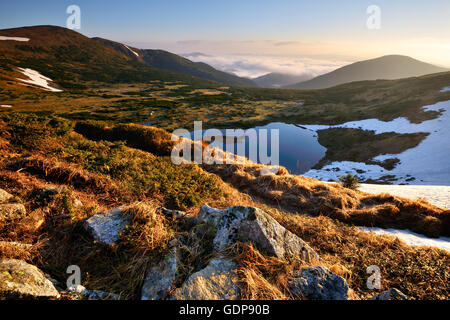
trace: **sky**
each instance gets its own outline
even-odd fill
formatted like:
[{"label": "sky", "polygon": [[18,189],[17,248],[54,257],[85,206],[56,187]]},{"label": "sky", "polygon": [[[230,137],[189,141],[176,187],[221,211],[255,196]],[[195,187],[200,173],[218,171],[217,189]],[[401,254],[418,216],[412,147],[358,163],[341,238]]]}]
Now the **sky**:
[{"label": "sky", "polygon": [[[388,54],[403,54],[431,63],[450,68],[450,0],[444,0],[308,0],[188,0],[130,0],[126,1],[82,0],[0,0],[0,29],[43,24],[66,26],[67,17],[66,8],[73,3],[81,8],[81,29],[75,30],[89,37],[97,36],[125,43],[138,48],[159,48],[183,55],[194,60],[207,62],[218,68],[244,76],[253,77],[269,72],[305,73],[317,75],[355,61],[373,58]],[[369,29],[366,22],[373,14],[366,11],[370,5],[376,5],[380,10],[379,29]]]}]

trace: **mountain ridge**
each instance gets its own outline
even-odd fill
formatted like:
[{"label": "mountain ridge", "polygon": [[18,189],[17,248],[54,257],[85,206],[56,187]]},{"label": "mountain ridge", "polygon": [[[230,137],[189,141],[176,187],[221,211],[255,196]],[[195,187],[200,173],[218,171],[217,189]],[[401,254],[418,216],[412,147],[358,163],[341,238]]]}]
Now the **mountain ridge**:
[{"label": "mountain ridge", "polygon": [[202,62],[194,62],[181,56],[164,50],[156,49],[139,49],[131,47],[121,43],[106,39],[96,37],[92,40],[98,41],[117,50],[130,57],[141,61],[153,67],[161,69],[189,74],[200,78],[220,82],[228,85],[241,86],[248,86],[252,87],[257,85],[251,80],[246,78],[242,78],[232,74],[218,70],[207,64]]},{"label": "mountain ridge", "polygon": [[423,62],[408,56],[398,55],[387,55],[377,58],[356,62],[340,68],[328,73],[321,75],[310,80],[290,85],[283,87],[290,89],[320,89],[327,88],[350,82],[372,80],[392,80],[404,78],[415,77],[429,74],[450,71],[447,69]]}]

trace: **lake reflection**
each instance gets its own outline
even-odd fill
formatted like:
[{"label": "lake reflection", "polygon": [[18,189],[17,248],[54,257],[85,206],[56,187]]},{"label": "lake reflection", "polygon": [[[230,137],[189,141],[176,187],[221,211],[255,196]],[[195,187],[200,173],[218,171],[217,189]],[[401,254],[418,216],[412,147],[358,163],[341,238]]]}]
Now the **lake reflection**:
[{"label": "lake reflection", "polygon": [[[317,138],[317,133],[308,129],[303,128],[297,125],[276,122],[263,126],[258,126],[254,128],[258,133],[259,137],[259,130],[263,129],[267,129],[268,145],[268,150],[269,156],[271,151],[270,129],[279,129],[279,158],[280,164],[288,169],[291,173],[300,174],[304,173],[311,169],[317,162],[325,156],[326,148],[319,144]],[[221,149],[237,154],[236,140],[233,144],[226,144],[224,139],[223,148]],[[248,148],[249,145],[248,138],[246,138],[246,156],[248,157],[249,153]],[[220,130],[225,137],[226,129]],[[193,133],[190,134],[193,138]]]}]

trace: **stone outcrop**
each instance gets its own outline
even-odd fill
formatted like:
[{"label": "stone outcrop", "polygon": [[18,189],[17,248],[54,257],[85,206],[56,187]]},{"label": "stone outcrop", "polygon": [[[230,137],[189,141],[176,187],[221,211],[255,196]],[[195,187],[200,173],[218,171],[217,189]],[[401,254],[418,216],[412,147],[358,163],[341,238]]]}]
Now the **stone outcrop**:
[{"label": "stone outcrop", "polygon": [[167,299],[169,296],[171,291],[175,284],[177,268],[178,264],[176,252],[176,249],[173,249],[170,254],[165,257],[160,263],[150,269],[147,273],[141,292],[141,300],[160,300]]},{"label": "stone outcrop", "polygon": [[370,300],[407,300],[409,299],[408,296],[407,296],[397,289],[396,288],[392,288],[390,289],[385,291],[377,295],[376,295],[369,299]]},{"label": "stone outcrop", "polygon": [[41,299],[58,298],[60,295],[52,283],[44,276],[43,272],[36,267],[23,261],[10,259],[11,260],[0,260],[0,297],[14,299]]},{"label": "stone outcrop", "polygon": [[316,252],[305,242],[297,236],[286,229],[281,225],[271,216],[258,208],[250,207],[236,206],[223,210],[214,209],[206,205],[201,208],[198,218],[201,221],[214,225],[217,229],[214,245],[216,250],[220,251],[236,241],[253,242],[259,250],[265,253],[279,258],[286,259],[297,257],[307,261],[320,260]]},{"label": "stone outcrop", "polygon": [[2,189],[0,189],[0,204],[8,203],[9,202],[13,200],[14,196]]},{"label": "stone outcrop", "polygon": [[125,227],[131,223],[130,219],[124,213],[124,207],[119,207],[108,211],[101,212],[94,215],[85,221],[84,226],[93,236],[96,241],[109,245],[112,245],[116,243],[120,236],[120,234]]},{"label": "stone outcrop", "polygon": [[212,259],[205,268],[191,275],[182,286],[181,288],[176,289],[173,295],[173,298],[179,300],[234,300],[239,299],[239,295],[238,278],[234,271],[236,267],[235,263],[231,261],[223,259]]},{"label": "stone outcrop", "polygon": [[327,268],[320,266],[306,268],[295,272],[289,282],[289,288],[294,295],[298,297],[304,297],[310,300],[347,300],[349,295],[349,288],[346,280],[327,269]]}]

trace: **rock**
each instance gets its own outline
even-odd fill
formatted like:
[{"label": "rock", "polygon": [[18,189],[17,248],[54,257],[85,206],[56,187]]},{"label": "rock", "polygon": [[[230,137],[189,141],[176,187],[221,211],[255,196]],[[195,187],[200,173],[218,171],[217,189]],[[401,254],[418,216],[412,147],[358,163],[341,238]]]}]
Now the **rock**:
[{"label": "rock", "polygon": [[5,191],[6,190],[0,189],[0,204],[7,203],[12,200],[13,200],[14,196]]},{"label": "rock", "polygon": [[289,259],[296,256],[308,261],[320,259],[316,252],[305,242],[297,236],[284,228],[272,217],[258,208],[250,207],[237,206],[222,210],[214,209],[207,206],[203,206],[200,211],[198,219],[212,224],[218,229],[214,241],[215,250],[219,251],[225,248],[237,240],[246,242],[247,241],[253,242],[259,250],[276,257],[284,259]]},{"label": "rock", "polygon": [[3,220],[16,220],[24,218],[26,215],[26,209],[23,204],[17,203],[14,203],[10,204],[0,204],[0,221]]},{"label": "rock", "polygon": [[95,240],[103,243],[109,245],[113,245],[119,238],[121,232],[125,227],[131,223],[130,219],[124,213],[124,207],[119,207],[111,210],[98,213],[94,215],[85,221],[84,226],[89,232],[91,232]]},{"label": "rock", "polygon": [[235,263],[231,261],[223,259],[212,259],[207,267],[191,275],[181,288],[176,289],[173,295],[173,298],[179,300],[235,300],[239,299],[238,277],[233,271],[236,267]]},{"label": "rock", "polygon": [[44,276],[43,272],[36,267],[23,261],[10,259],[12,260],[4,260],[0,261],[0,296],[9,299],[32,299],[57,298],[60,296],[53,284]]},{"label": "rock", "polygon": [[141,300],[163,300],[168,298],[173,287],[176,279],[177,266],[178,264],[177,260],[176,249],[173,249],[171,253],[164,258],[158,265],[152,267],[147,273],[141,292]]},{"label": "rock", "polygon": [[327,268],[320,266],[307,268],[294,272],[293,276],[289,281],[289,288],[294,295],[298,297],[302,296],[310,300],[347,300],[349,295],[349,288],[346,280],[327,269]]},{"label": "rock", "polygon": [[73,205],[75,208],[79,208],[83,207],[83,205],[82,201],[81,201],[78,199],[74,199],[73,204]]},{"label": "rock", "polygon": [[222,210],[210,207],[206,204],[202,206],[198,215],[198,219],[201,221],[212,224],[212,225],[216,226],[218,225],[226,210]]},{"label": "rock", "polygon": [[377,295],[376,295],[369,299],[370,300],[407,300],[409,299],[408,296],[407,296],[397,289],[396,288],[392,288],[390,289],[385,291]]},{"label": "rock", "polygon": [[120,296],[116,294],[112,294],[104,291],[98,290],[87,290],[84,286],[80,285],[77,286],[68,288],[66,292],[71,295],[74,296],[81,298],[83,300],[119,300]]},{"label": "rock", "polygon": [[177,219],[182,218],[188,216],[189,216],[189,214],[185,212],[176,210],[172,210],[162,207],[161,206],[161,210],[164,215],[168,218],[173,218]]}]

